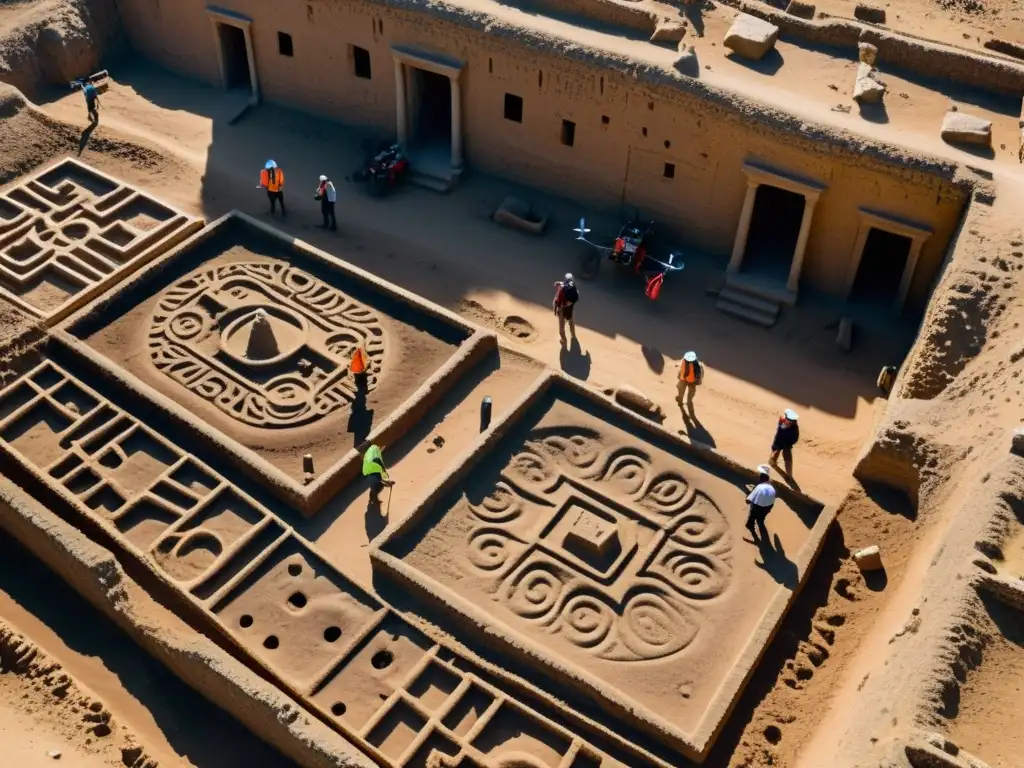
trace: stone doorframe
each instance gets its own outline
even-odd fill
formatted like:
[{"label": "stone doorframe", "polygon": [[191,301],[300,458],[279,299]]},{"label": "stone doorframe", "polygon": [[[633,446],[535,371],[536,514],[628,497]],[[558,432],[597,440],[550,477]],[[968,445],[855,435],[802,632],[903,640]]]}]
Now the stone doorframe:
[{"label": "stone doorframe", "polygon": [[222,88],[228,89],[227,69],[223,47],[219,29],[221,25],[233,26],[242,30],[245,40],[251,88],[250,104],[257,105],[260,99],[260,92],[255,61],[255,56],[251,32],[252,19],[236,12],[212,6],[207,6],[206,11],[212,26],[218,53],[218,64]]},{"label": "stone doorframe", "polygon": [[461,75],[464,65],[461,61],[416,51],[400,46],[391,46],[395,70],[398,144],[407,149],[409,134],[409,87],[410,73],[406,69],[410,67],[425,70],[448,77],[450,81],[451,119],[451,167],[453,175],[457,176],[462,173],[464,163],[463,156],[463,139],[461,109]]},{"label": "stone doorframe", "polygon": [[925,226],[900,219],[896,217],[865,208],[859,208],[860,225],[853,249],[845,286],[845,299],[850,297],[864,253],[868,237],[873,228],[909,238],[911,242],[911,246],[893,307],[894,311],[902,311],[907,297],[924,243],[932,236],[933,230]]},{"label": "stone doorframe", "polygon": [[764,185],[780,188],[800,195],[805,198],[805,205],[800,229],[786,286],[788,290],[795,293],[798,288],[815,207],[820,195],[827,187],[823,184],[814,181],[802,179],[748,160],[741,168],[747,179],[747,191],[737,228],[733,251],[727,269],[727,273],[738,273],[745,255],[750,226],[758,187]]}]

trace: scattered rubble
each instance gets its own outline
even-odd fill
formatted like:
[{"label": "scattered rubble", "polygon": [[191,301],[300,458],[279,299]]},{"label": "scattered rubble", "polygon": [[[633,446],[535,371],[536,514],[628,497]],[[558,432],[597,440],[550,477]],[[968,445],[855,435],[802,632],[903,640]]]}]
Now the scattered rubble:
[{"label": "scattered rubble", "polygon": [[882,561],[879,547],[875,545],[857,551],[854,555],[854,560],[862,572],[867,572],[881,569],[884,567]]},{"label": "scattered rubble", "polygon": [[809,20],[813,19],[816,13],[816,6],[812,4],[804,2],[801,0],[791,0],[786,8],[786,13],[793,16]]},{"label": "scattered rubble", "polygon": [[861,21],[877,24],[886,24],[886,13],[885,9],[862,3],[856,6],[854,12],[855,18]]},{"label": "scattered rubble", "polygon": [[687,22],[663,18],[658,23],[653,33],[650,38],[650,42],[655,43],[679,43],[685,37],[687,30]]},{"label": "scattered rubble", "polygon": [[858,45],[860,62],[854,87],[853,98],[859,103],[879,103],[887,90],[885,83],[878,78],[878,71],[875,66],[877,59],[877,46],[863,42]]}]

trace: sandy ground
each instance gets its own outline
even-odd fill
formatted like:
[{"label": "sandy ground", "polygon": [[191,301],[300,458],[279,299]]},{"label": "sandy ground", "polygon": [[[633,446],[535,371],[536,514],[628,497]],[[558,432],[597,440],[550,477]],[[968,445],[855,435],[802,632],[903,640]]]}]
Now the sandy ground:
[{"label": "sandy ground", "polygon": [[[472,174],[445,198],[411,188],[384,202],[339,183],[339,216],[346,259],[503,333],[503,352],[478,367],[414,432],[387,450],[397,485],[390,500],[397,512],[477,436],[480,397],[494,398],[496,419],[546,363],[598,387],[630,383],[665,405],[666,423],[750,466],[765,460],[776,416],[785,406],[800,410],[803,439],[796,455],[796,479],[808,493],[841,506],[839,524],[827,541],[817,569],[707,762],[708,766],[836,765],[837,737],[857,716],[865,679],[881,677],[913,612],[962,505],[969,505],[982,471],[976,460],[916,507],[899,494],[857,486],[850,473],[884,406],[873,385],[878,368],[901,362],[916,329],[864,319],[864,335],[852,356],[833,347],[838,308],[809,296],[799,315],[766,334],[716,312],[705,290],[721,278],[721,265],[694,253],[688,257],[685,278],[667,287],[658,304],[646,303],[636,286],[608,272],[581,287],[577,345],[562,350],[549,306],[551,282],[577,263],[568,230],[580,213],[574,204]],[[274,224],[331,252],[336,239],[313,228],[320,219],[310,194],[321,171],[339,181],[356,163],[359,135],[336,125],[264,104],[233,128],[225,122],[238,106],[218,92],[137,63],[117,71],[97,130],[87,133],[80,97],[62,95],[44,105],[44,116],[24,114],[7,121],[0,159],[0,185],[49,160],[70,153],[188,211],[211,218],[233,208],[264,216],[264,198],[253,190],[256,172],[270,155],[289,173],[292,216]],[[1004,102],[963,103],[996,121],[995,158],[978,159],[942,144],[937,137],[941,114],[959,95],[891,77],[885,122],[831,110],[847,103],[855,65],[781,43],[778,71],[757,71],[723,57],[719,42],[733,11],[722,6],[707,13],[698,51],[707,81],[738,88],[754,79],[766,100],[783,103],[799,113],[1015,175],[1015,146],[1009,140],[1016,115]],[[116,655],[73,643],[74,629],[0,588],[0,614],[26,633],[99,697],[162,765],[278,765],[259,743],[200,701],[167,708]],[[964,678],[957,711],[944,713],[952,737],[996,768],[1014,768],[1021,749],[1008,716],[1020,697],[1021,618],[993,609],[982,628],[990,641]],[[930,413],[919,417],[948,445],[983,440],[978,423],[1000,429],[1024,419],[1013,368],[1019,310],[998,318],[1002,340],[989,339],[1000,362],[975,362]],[[345,569],[369,588],[372,576],[365,546],[386,526],[389,508],[374,506],[363,488],[352,488],[310,521],[290,520],[328,555],[357,552]],[[985,4],[986,12],[948,12],[935,0],[909,0],[889,26],[934,39],[975,47],[993,30],[1006,39],[1022,39],[1020,0]],[[20,705],[0,687],[0,736],[18,733],[19,765],[34,766],[47,749],[57,749],[84,768],[111,764],[76,735]],[[496,228],[487,216],[508,193],[519,193],[553,210],[553,232],[537,242]],[[703,355],[709,374],[696,402],[698,421],[687,423],[673,402],[677,361],[691,347]],[[887,553],[884,577],[864,579],[850,560],[850,552],[874,542]],[[1003,547],[999,568],[1024,575],[1024,526]],[[0,306],[0,335],[30,325]],[[910,704],[885,718],[893,733],[909,726]],[[853,2],[828,0],[818,9],[851,16]],[[968,401],[979,411],[969,424],[948,417]],[[589,31],[600,44],[631,50],[632,42]],[[3,2],[0,19],[24,9]],[[1006,220],[992,230],[1005,242]],[[594,229],[614,225],[594,216]]]}]

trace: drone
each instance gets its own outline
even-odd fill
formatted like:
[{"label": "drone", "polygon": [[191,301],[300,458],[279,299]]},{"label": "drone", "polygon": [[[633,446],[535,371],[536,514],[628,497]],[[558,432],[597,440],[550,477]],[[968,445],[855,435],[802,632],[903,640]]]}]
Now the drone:
[{"label": "drone", "polygon": [[654,221],[644,224],[635,216],[623,225],[611,245],[603,245],[593,242],[588,236],[591,232],[584,217],[580,218],[578,227],[572,229],[576,234],[575,240],[585,243],[593,249],[582,257],[580,272],[583,277],[594,277],[599,271],[603,255],[617,265],[631,268],[634,274],[643,276],[645,280],[645,293],[652,301],[658,298],[666,274],[681,271],[685,266],[679,254],[669,253],[667,263],[651,256],[647,248],[647,240],[654,232]]}]

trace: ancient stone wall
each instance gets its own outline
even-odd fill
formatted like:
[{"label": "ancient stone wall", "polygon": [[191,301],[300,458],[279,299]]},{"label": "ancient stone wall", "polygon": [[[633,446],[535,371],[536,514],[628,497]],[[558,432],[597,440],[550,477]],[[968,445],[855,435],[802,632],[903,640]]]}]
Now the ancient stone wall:
[{"label": "ancient stone wall", "polygon": [[[632,59],[537,35],[486,16],[440,5],[413,12],[407,2],[273,5],[263,0],[235,0],[225,6],[252,19],[251,34],[260,89],[265,99],[344,121],[376,126],[393,134],[397,115],[392,44],[460,60],[465,155],[471,166],[573,197],[585,205],[614,210],[624,201],[680,233],[687,243],[724,256],[731,251],[747,187],[741,164],[750,159],[827,185],[816,208],[803,274],[804,285],[841,294],[860,223],[858,207],[868,207],[931,227],[935,231],[924,247],[909,296],[909,305],[922,308],[964,203],[965,192],[955,184],[953,165],[909,157],[895,150],[817,127]],[[220,79],[215,31],[200,0],[158,5],[157,0],[124,0],[120,6],[135,46],[170,67],[215,83]],[[353,45],[369,52],[371,78],[355,76]],[[522,98],[522,122],[504,119],[505,94]],[[292,36],[294,56],[279,55],[278,32]],[[575,123],[573,147],[561,142],[563,120]],[[187,45],[174,43],[184,29],[192,30]]]}]

